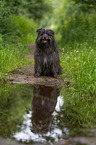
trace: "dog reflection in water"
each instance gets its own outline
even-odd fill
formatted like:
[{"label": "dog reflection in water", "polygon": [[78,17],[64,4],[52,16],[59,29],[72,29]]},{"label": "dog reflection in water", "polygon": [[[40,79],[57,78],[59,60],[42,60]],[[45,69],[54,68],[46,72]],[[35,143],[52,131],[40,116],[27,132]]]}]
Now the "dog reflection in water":
[{"label": "dog reflection in water", "polygon": [[34,90],[33,91],[34,97],[32,103],[32,122],[33,126],[32,128],[32,132],[37,133],[47,133],[49,131],[52,119],[52,114],[54,111],[57,100],[58,95],[59,97],[59,92],[58,88],[54,87],[44,86],[35,85],[37,86],[34,86]]}]

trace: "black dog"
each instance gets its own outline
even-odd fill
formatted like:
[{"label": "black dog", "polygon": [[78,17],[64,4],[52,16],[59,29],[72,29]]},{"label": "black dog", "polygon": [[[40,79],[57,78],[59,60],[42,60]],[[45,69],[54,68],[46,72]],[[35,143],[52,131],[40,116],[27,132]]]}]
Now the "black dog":
[{"label": "black dog", "polygon": [[37,48],[35,52],[35,77],[38,77],[42,75],[47,76],[52,76],[56,78],[57,78],[60,73],[61,75],[61,68],[60,64],[59,55],[57,48],[57,44],[54,37],[54,31],[49,29],[40,28],[35,31],[39,33],[38,34],[36,41],[36,48]]}]

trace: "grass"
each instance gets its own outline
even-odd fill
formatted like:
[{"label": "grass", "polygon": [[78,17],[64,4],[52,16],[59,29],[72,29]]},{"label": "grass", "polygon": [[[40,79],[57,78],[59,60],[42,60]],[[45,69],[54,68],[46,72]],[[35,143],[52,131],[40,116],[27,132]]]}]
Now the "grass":
[{"label": "grass", "polygon": [[11,71],[17,68],[27,64],[31,60],[29,60],[25,57],[27,53],[28,53],[30,49],[25,45],[28,43],[33,43],[35,40],[35,35],[36,25],[34,21],[23,16],[13,16],[12,19],[12,21],[14,25],[15,31],[10,32],[12,33],[0,34],[0,82],[6,80],[6,75]]},{"label": "grass", "polygon": [[[61,59],[61,63],[63,70],[63,74],[61,75],[61,79],[64,78],[67,85],[61,89],[61,97],[62,95],[64,100],[64,104],[62,107],[63,110],[65,110],[64,115],[65,116],[67,115],[68,119],[70,118],[71,122],[71,125],[74,121],[77,121],[73,124],[76,124],[78,122],[79,126],[82,126],[88,128],[95,128],[96,126],[96,16],[94,12],[95,11],[90,11],[90,13],[84,13],[81,9],[76,9],[79,11],[77,11],[79,15],[76,15],[76,10],[74,6],[73,7],[71,6],[69,10],[68,8],[68,13],[61,13],[64,11],[64,7],[60,13],[64,16],[60,17],[61,21],[58,25],[57,34],[60,33],[56,37],[58,43],[62,54],[60,58]],[[71,11],[71,7],[73,9],[74,7],[74,12]],[[69,16],[69,12],[71,12],[70,14]]]},{"label": "grass", "polygon": [[12,45],[6,44],[5,47],[4,45],[0,51],[0,61],[1,59],[0,64],[0,79],[5,79],[8,72],[9,72],[17,68],[18,67],[22,66],[23,64],[27,63],[27,59],[24,57],[27,52],[28,54],[29,48],[25,48],[24,45],[23,45],[20,43],[16,44],[18,45],[14,45],[10,44]]},{"label": "grass", "polygon": [[[66,46],[65,51],[63,47],[62,51],[61,60],[61,64],[63,68],[63,73],[61,77],[65,78],[65,79],[67,86],[68,87],[63,87],[61,90],[61,96],[63,96],[64,100],[64,104],[63,108],[65,108],[67,116],[71,117],[70,118],[73,123],[72,119],[74,120],[78,120],[80,126],[81,124],[83,127],[92,128],[96,127],[96,121],[95,123],[96,117],[96,75],[96,48],[94,44],[89,45],[86,41],[85,43],[78,44],[74,44],[74,47],[77,49],[71,49],[69,44]],[[74,117],[75,113],[77,114],[75,118]],[[68,51],[66,51],[66,47]]]},{"label": "grass", "polygon": [[83,95],[87,96],[86,95],[92,96],[96,95],[96,68],[95,70],[96,62],[96,51],[95,47],[90,46],[89,47],[87,43],[83,43],[85,44],[77,45],[77,46],[75,50],[70,50],[70,51],[62,54],[61,59],[62,67],[64,68],[65,74],[64,72],[63,77],[64,77],[68,76],[67,77],[71,78],[71,84],[72,82],[74,86],[74,90],[75,88],[77,92],[79,90],[81,96]]}]

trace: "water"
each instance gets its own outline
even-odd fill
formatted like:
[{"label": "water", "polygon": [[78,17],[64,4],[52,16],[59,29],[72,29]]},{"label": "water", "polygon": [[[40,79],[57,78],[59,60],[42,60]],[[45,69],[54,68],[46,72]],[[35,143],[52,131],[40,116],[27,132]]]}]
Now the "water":
[{"label": "water", "polygon": [[83,119],[80,118],[80,115],[78,111],[74,110],[71,105],[69,100],[68,99],[66,104],[66,98],[65,94],[62,93],[62,87],[60,90],[58,87],[52,86],[46,86],[34,85],[34,86],[26,84],[10,84],[8,85],[2,85],[0,88],[1,89],[0,94],[0,145],[23,144],[32,144],[36,145],[51,144],[78,145],[83,144],[81,145],[90,144],[95,145],[96,130],[89,130],[89,127],[85,128],[83,125]]}]

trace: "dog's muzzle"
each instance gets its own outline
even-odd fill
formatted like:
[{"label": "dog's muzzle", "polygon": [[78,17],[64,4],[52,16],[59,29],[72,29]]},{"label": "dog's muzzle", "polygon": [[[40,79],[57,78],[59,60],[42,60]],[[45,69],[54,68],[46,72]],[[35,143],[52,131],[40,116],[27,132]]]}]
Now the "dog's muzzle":
[{"label": "dog's muzzle", "polygon": [[44,34],[42,38],[43,43],[47,43],[49,40],[49,38],[47,34]]}]

